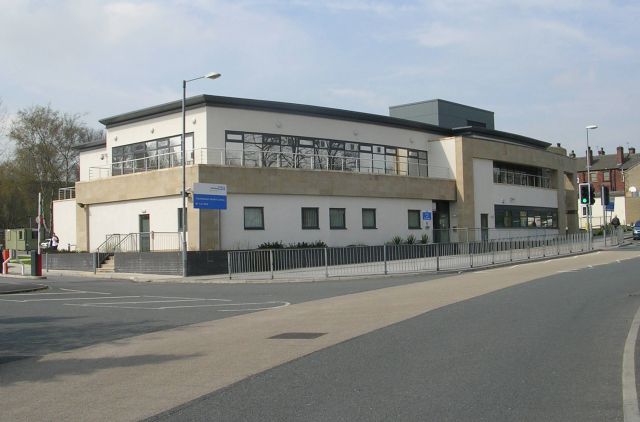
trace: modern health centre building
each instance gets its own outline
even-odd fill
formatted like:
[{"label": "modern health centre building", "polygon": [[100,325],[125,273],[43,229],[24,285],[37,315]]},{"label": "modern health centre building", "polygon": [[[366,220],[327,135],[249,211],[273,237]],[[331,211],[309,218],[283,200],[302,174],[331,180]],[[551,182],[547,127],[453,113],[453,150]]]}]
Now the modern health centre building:
[{"label": "modern health centre building", "polygon": [[[527,137],[495,130],[492,112],[441,100],[390,107],[391,117],[323,107],[268,101],[204,95],[186,99],[186,130],[187,242],[189,251],[245,249],[273,242],[289,244],[321,241],[330,246],[375,245],[390,241],[394,236],[424,238],[430,241],[448,241],[449,229],[478,229],[486,238],[522,236],[534,229],[554,233],[577,230],[575,161],[561,147]],[[106,142],[80,145],[80,179],[69,195],[54,203],[54,227],[64,243],[76,244],[76,250],[95,251],[110,235],[142,235],[145,250],[178,250],[180,245],[182,195],[181,140],[182,125],[181,102],[177,101],[102,119],[107,131]],[[221,184],[227,186],[227,209],[218,211],[193,207],[193,193],[195,183]]]}]

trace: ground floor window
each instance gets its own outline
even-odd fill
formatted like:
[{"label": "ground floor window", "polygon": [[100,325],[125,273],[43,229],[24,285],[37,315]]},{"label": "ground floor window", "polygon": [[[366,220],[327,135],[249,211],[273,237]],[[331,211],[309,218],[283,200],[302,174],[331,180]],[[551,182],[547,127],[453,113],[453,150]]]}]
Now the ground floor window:
[{"label": "ground floor window", "polygon": [[495,205],[495,228],[558,228],[558,212],[557,208],[517,206]]},{"label": "ground floor window", "polygon": [[408,210],[408,228],[411,229],[419,229],[421,228],[420,219],[420,210]]},{"label": "ground floor window", "polygon": [[376,209],[370,208],[363,208],[362,211],[362,225],[363,229],[376,229]]},{"label": "ground floor window", "polygon": [[319,229],[319,208],[314,208],[302,207],[302,229]]},{"label": "ground floor window", "polygon": [[245,230],[264,230],[264,207],[244,207],[244,226]]},{"label": "ground floor window", "polygon": [[330,208],[329,211],[330,229],[346,229],[346,208]]}]

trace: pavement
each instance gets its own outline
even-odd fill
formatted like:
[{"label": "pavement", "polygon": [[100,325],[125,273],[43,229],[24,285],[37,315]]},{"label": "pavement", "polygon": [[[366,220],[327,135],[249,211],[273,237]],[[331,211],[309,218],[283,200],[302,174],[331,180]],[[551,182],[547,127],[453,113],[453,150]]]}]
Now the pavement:
[{"label": "pavement", "polygon": [[[605,265],[621,260],[638,258],[640,252],[632,250],[616,250],[569,257],[460,274],[433,280],[427,283],[417,283],[323,299],[166,330],[47,355],[36,359],[27,359],[7,365],[3,372],[3,385],[0,391],[3,401],[3,419],[15,421],[48,420],[54,415],[58,420],[138,420],[155,415],[259,373],[314,352],[448,305],[562,272],[578,270],[587,266]],[[289,333],[318,334],[312,340],[285,336]],[[38,406],[33,406],[33,397],[38,397]],[[273,340],[283,335],[286,340]]]}]

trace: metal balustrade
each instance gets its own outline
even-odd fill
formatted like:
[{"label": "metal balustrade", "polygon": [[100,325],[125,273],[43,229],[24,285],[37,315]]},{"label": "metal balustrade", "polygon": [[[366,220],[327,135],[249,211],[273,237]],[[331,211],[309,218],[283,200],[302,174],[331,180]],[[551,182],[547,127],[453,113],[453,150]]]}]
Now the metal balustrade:
[{"label": "metal balustrade", "polygon": [[[449,167],[430,164],[420,164],[408,161],[408,159],[398,159],[391,162],[387,160],[365,159],[354,157],[263,151],[244,152],[213,148],[202,148],[186,152],[187,158],[187,165],[197,164],[242,167],[289,168],[297,169],[362,173],[373,174],[392,174],[396,175],[453,179],[454,175]],[[126,174],[145,172],[181,166],[182,162],[179,151],[169,153],[113,163],[109,166],[89,167],[89,180],[97,179]]]},{"label": "metal balustrade", "polygon": [[[566,235],[546,235],[461,242],[424,244],[338,247],[299,249],[280,249],[237,251],[228,252],[229,277],[256,278],[327,278],[332,277],[448,271],[485,267],[499,264],[581,253],[588,250],[588,233],[577,233]],[[609,245],[615,245],[619,238],[612,236],[609,241]]]}]

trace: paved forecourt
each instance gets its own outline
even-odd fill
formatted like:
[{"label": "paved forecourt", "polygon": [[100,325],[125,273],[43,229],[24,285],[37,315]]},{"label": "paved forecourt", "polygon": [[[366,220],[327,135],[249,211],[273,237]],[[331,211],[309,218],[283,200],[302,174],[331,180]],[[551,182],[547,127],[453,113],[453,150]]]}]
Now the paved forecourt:
[{"label": "paved forecourt", "polygon": [[[50,419],[79,420],[135,420],[154,415],[258,373],[313,352],[444,306],[549,275],[639,257],[638,251],[615,250],[461,274],[429,281],[317,300],[214,321],[210,321],[44,356],[40,359],[16,362],[3,369],[1,393],[4,417],[13,421]],[[281,334],[284,339],[272,339]]]}]

